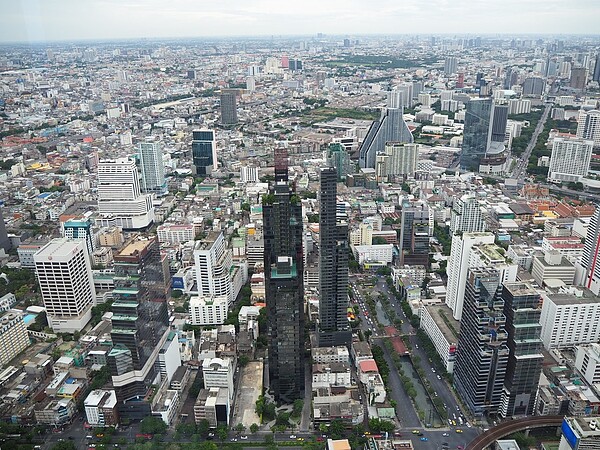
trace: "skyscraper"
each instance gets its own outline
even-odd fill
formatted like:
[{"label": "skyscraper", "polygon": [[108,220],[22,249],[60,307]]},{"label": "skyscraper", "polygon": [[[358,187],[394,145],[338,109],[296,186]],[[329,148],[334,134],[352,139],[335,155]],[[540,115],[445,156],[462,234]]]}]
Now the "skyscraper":
[{"label": "skyscraper", "polygon": [[348,297],[348,269],[349,247],[348,226],[345,221],[338,221],[336,215],[337,193],[337,173],[335,168],[323,168],[320,175],[320,222],[319,265],[319,307],[318,346],[323,347],[345,345],[349,345],[351,341],[351,332],[347,317]]},{"label": "skyscraper", "polygon": [[600,51],[599,51],[596,57],[592,81],[599,82],[600,84]]},{"label": "skyscraper", "polygon": [[79,219],[68,219],[62,224],[63,232],[63,237],[73,240],[80,240],[84,242],[84,247],[90,256],[91,256],[95,249],[95,239],[92,230],[92,224],[89,218],[83,218]]},{"label": "skyscraper", "polygon": [[227,248],[227,244],[224,238],[223,233],[219,232],[211,231],[204,239],[196,241],[193,252],[194,256],[197,288],[198,295],[202,297],[219,297],[223,296],[227,297],[229,306],[233,303],[237,294],[234,289],[232,278],[232,250]]},{"label": "skyscraper", "polygon": [[350,155],[344,146],[340,143],[330,143],[327,151],[327,155],[328,163],[331,167],[335,167],[337,172],[338,180],[342,181],[346,179],[347,175],[354,172],[352,169],[352,163],[350,159]]},{"label": "skyscraper", "polygon": [[469,270],[465,287],[464,311],[461,321],[461,330],[458,341],[457,357],[454,368],[454,383],[458,394],[475,417],[491,414],[496,414],[500,408],[509,352],[505,327],[504,302],[500,294],[501,286],[498,273],[492,269],[483,268]]},{"label": "skyscraper", "polygon": [[145,228],[154,221],[154,208],[152,202],[152,194],[141,194],[140,177],[135,162],[127,158],[120,158],[115,160],[101,160],[98,166],[98,209],[100,214],[96,222],[99,226],[110,227],[117,226],[126,229],[138,229]]},{"label": "skyscraper", "polygon": [[545,87],[545,80],[541,77],[529,77],[524,80],[523,85],[523,96],[526,97],[530,96],[531,97],[540,97],[544,91]]},{"label": "skyscraper", "polygon": [[400,235],[399,243],[400,265],[421,265],[427,267],[429,263],[429,231],[430,215],[429,208],[423,204],[419,206],[402,208]]},{"label": "skyscraper", "polygon": [[577,137],[593,141],[596,149],[600,148],[600,110],[591,110],[587,111],[582,109],[579,114],[578,118]]},{"label": "skyscraper", "polygon": [[167,187],[165,177],[165,169],[163,159],[162,143],[158,141],[147,140],[138,144],[138,154],[140,163],[141,177],[141,190],[145,193],[153,193],[159,195],[164,195],[167,191]]},{"label": "skyscraper", "polygon": [[233,125],[237,124],[238,120],[237,115],[237,106],[236,91],[223,91],[220,96],[221,123],[223,125]]},{"label": "skyscraper", "polygon": [[368,131],[359,151],[359,159],[360,167],[365,168],[375,168],[376,155],[384,151],[386,142],[413,143],[413,137],[404,120],[402,109],[392,108],[383,108],[379,119],[374,121]]},{"label": "skyscraper", "polygon": [[113,293],[111,338],[113,346],[106,359],[112,376],[112,383],[116,392],[120,417],[139,419],[149,415],[151,406],[149,398],[159,370],[158,360],[160,351],[167,339],[168,331],[167,291],[168,287],[168,266],[165,257],[161,255],[157,239],[137,236],[128,241],[120,252],[114,256],[115,287]]},{"label": "skyscraper", "polygon": [[447,272],[448,277],[446,301],[447,305],[452,309],[454,318],[460,321],[462,316],[465,293],[465,288],[469,265],[469,257],[471,249],[476,245],[481,244],[492,244],[495,239],[494,233],[487,233],[479,232],[477,233],[472,233],[454,234],[452,238],[451,253],[448,261]]},{"label": "skyscraper", "polygon": [[460,232],[483,232],[485,229],[485,222],[482,215],[481,206],[476,196],[465,194],[459,198],[455,198],[452,206],[450,222],[450,230],[452,234]]},{"label": "skyscraper", "polygon": [[91,318],[91,308],[96,304],[95,291],[91,268],[90,259],[83,241],[72,241],[66,238],[59,238],[51,241],[34,254],[34,259],[37,277],[48,320],[49,325],[55,332],[70,333],[82,330]]},{"label": "skyscraper", "polygon": [[419,150],[419,144],[415,144],[394,142],[387,142],[385,145],[385,154],[389,157],[386,164],[386,175],[399,175],[409,177],[413,177],[415,173],[417,165]]},{"label": "skyscraper", "polygon": [[11,246],[11,243],[7,233],[5,224],[2,211],[2,208],[0,208],[0,248],[4,249],[6,251],[10,250]]},{"label": "skyscraper", "polygon": [[269,340],[268,352],[269,362],[269,386],[277,402],[289,403],[304,397],[305,363],[304,355],[305,343],[304,329],[303,236],[302,207],[296,194],[290,190],[287,174],[287,150],[278,148],[275,152],[277,180],[263,200],[265,281]]},{"label": "skyscraper", "polygon": [[495,104],[491,98],[481,98],[479,99],[473,99],[467,102],[463,141],[460,157],[460,165],[462,169],[478,171],[479,167],[479,163],[482,157],[496,155],[504,151],[503,143],[505,136],[506,126],[508,114],[508,105]]},{"label": "skyscraper", "polygon": [[566,137],[565,138],[557,137],[553,139],[552,150],[547,178],[550,182],[577,182],[588,174],[593,148],[593,141]]},{"label": "skyscraper", "polygon": [[446,75],[450,75],[456,73],[458,61],[456,57],[447,57],[444,62],[444,72]]},{"label": "skyscraper", "polygon": [[569,83],[570,87],[574,89],[581,90],[585,89],[587,83],[588,69],[584,67],[573,67],[571,70],[570,80]]},{"label": "skyscraper", "polygon": [[539,293],[528,284],[519,282],[517,283],[504,283],[501,296],[504,302],[504,314],[506,318],[506,329],[508,336],[509,357],[504,385],[501,413],[503,417],[533,415],[534,407],[543,358],[542,351],[541,328],[540,319],[542,303]]},{"label": "skyscraper", "polygon": [[212,172],[217,166],[217,160],[215,136],[214,131],[208,130],[194,130],[192,134],[192,163],[193,161],[192,172],[195,175],[206,176],[210,176]]},{"label": "skyscraper", "polygon": [[578,268],[582,273],[582,284],[595,294],[600,296],[600,206],[597,206],[595,212],[591,218],[587,232],[583,254]]}]

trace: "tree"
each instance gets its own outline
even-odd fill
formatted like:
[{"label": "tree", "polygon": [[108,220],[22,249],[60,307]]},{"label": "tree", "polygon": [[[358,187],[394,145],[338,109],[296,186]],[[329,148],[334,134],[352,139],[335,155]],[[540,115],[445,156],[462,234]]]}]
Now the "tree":
[{"label": "tree", "polygon": [[303,409],[304,403],[304,401],[300,399],[296,399],[293,404],[292,415],[294,417],[299,417],[301,414]]},{"label": "tree", "polygon": [[345,428],[344,422],[342,420],[338,419],[334,419],[331,423],[329,427],[329,431],[333,439],[340,439]]},{"label": "tree", "polygon": [[228,430],[226,426],[219,426],[216,431],[217,436],[218,436],[221,441],[225,441],[227,438],[228,434]]},{"label": "tree", "polygon": [[171,294],[171,296],[173,299],[177,299],[181,297],[182,297],[183,293],[180,289],[174,289]]},{"label": "tree", "polygon": [[250,427],[250,431],[253,435],[254,434],[259,430],[259,425],[255,423],[252,423]]},{"label": "tree", "polygon": [[235,431],[237,431],[239,433],[243,433],[246,429],[245,425],[242,423],[238,423],[235,427]]},{"label": "tree", "polygon": [[276,425],[281,426],[283,426],[287,428],[289,426],[289,422],[290,414],[286,412],[282,412],[277,415],[276,420]]},{"label": "tree", "polygon": [[246,355],[240,355],[238,359],[238,365],[239,363],[240,367],[243,367],[247,365],[249,361],[249,357]]},{"label": "tree", "polygon": [[75,446],[74,442],[69,440],[70,441],[62,441],[58,442],[51,447],[51,450],[76,450],[76,446]]},{"label": "tree", "polygon": [[210,431],[210,424],[208,420],[204,419],[201,419],[197,426],[197,430],[198,434],[204,438],[206,438],[208,435]]},{"label": "tree", "polygon": [[149,416],[144,418],[141,422],[140,426],[140,430],[142,433],[153,434],[161,434],[166,432],[167,426],[165,422],[161,419],[153,416]]}]

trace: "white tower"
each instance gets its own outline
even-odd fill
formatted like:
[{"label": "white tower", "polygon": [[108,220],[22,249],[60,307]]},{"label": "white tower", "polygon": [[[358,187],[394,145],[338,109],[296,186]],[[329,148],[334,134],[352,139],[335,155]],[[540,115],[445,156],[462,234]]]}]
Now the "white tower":
[{"label": "white tower", "polygon": [[142,191],[146,193],[154,193],[158,195],[162,195],[166,193],[167,189],[165,177],[165,170],[164,166],[162,144],[158,141],[149,141],[138,144],[138,152],[140,160],[141,178],[142,183],[141,186]]}]

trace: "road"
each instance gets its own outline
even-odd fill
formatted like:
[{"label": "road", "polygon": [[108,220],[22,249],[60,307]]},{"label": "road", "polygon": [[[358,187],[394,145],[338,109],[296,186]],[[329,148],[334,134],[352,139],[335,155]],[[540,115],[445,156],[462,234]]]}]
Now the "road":
[{"label": "road", "polygon": [[526,171],[531,153],[537,142],[539,136],[543,129],[550,111],[552,104],[546,104],[544,111],[533,133],[524,153],[521,156],[519,162],[514,169],[512,173],[512,178],[521,179],[526,175]]}]

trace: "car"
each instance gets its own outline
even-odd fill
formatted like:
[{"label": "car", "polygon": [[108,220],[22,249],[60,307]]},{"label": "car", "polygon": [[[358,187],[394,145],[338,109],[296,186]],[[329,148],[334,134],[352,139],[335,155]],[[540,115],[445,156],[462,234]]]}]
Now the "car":
[{"label": "car", "polygon": [[420,432],[416,435],[419,436],[423,436],[423,434],[424,433]]},{"label": "car", "polygon": [[446,432],[441,435],[445,437],[449,436],[449,433]]},{"label": "car", "polygon": [[434,374],[436,372],[435,369],[435,368],[432,367],[431,369]]},{"label": "car", "polygon": [[456,410],[459,411],[460,411],[460,409],[458,405],[456,405]]},{"label": "car", "polygon": [[420,440],[423,441],[428,441],[428,438],[426,437],[421,437]]},{"label": "car", "polygon": [[457,424],[455,420],[452,420],[452,425],[454,426],[458,425]]},{"label": "car", "polygon": [[412,433],[414,434],[418,434],[421,432],[418,430],[413,430]]},{"label": "car", "polygon": [[292,439],[296,439],[297,437],[297,436],[293,434],[288,438]]},{"label": "car", "polygon": [[401,433],[397,432],[395,432],[394,435],[396,437],[401,437],[402,435]]},{"label": "car", "polygon": [[93,436],[92,435],[88,435],[87,434],[86,439],[93,439]]},{"label": "car", "polygon": [[465,448],[461,445],[458,445],[456,448],[459,450],[463,450]]},{"label": "car", "polygon": [[463,430],[461,429],[456,429],[456,431],[455,429],[456,433],[463,433]]},{"label": "car", "polygon": [[316,439],[317,442],[323,442],[324,440],[324,438],[320,436],[319,435]]},{"label": "car", "polygon": [[231,438],[230,441],[232,442],[236,442],[239,440],[236,438]]},{"label": "car", "polygon": [[247,440],[248,438],[248,436],[244,435],[243,435],[239,438],[242,440]]},{"label": "car", "polygon": [[296,440],[301,442],[302,441],[306,440],[305,439],[301,437],[298,437]]},{"label": "car", "polygon": [[437,375],[437,379],[440,380],[441,380],[441,376],[439,375]]},{"label": "car", "polygon": [[418,349],[419,349],[419,347],[416,343],[415,345],[415,348]]}]

